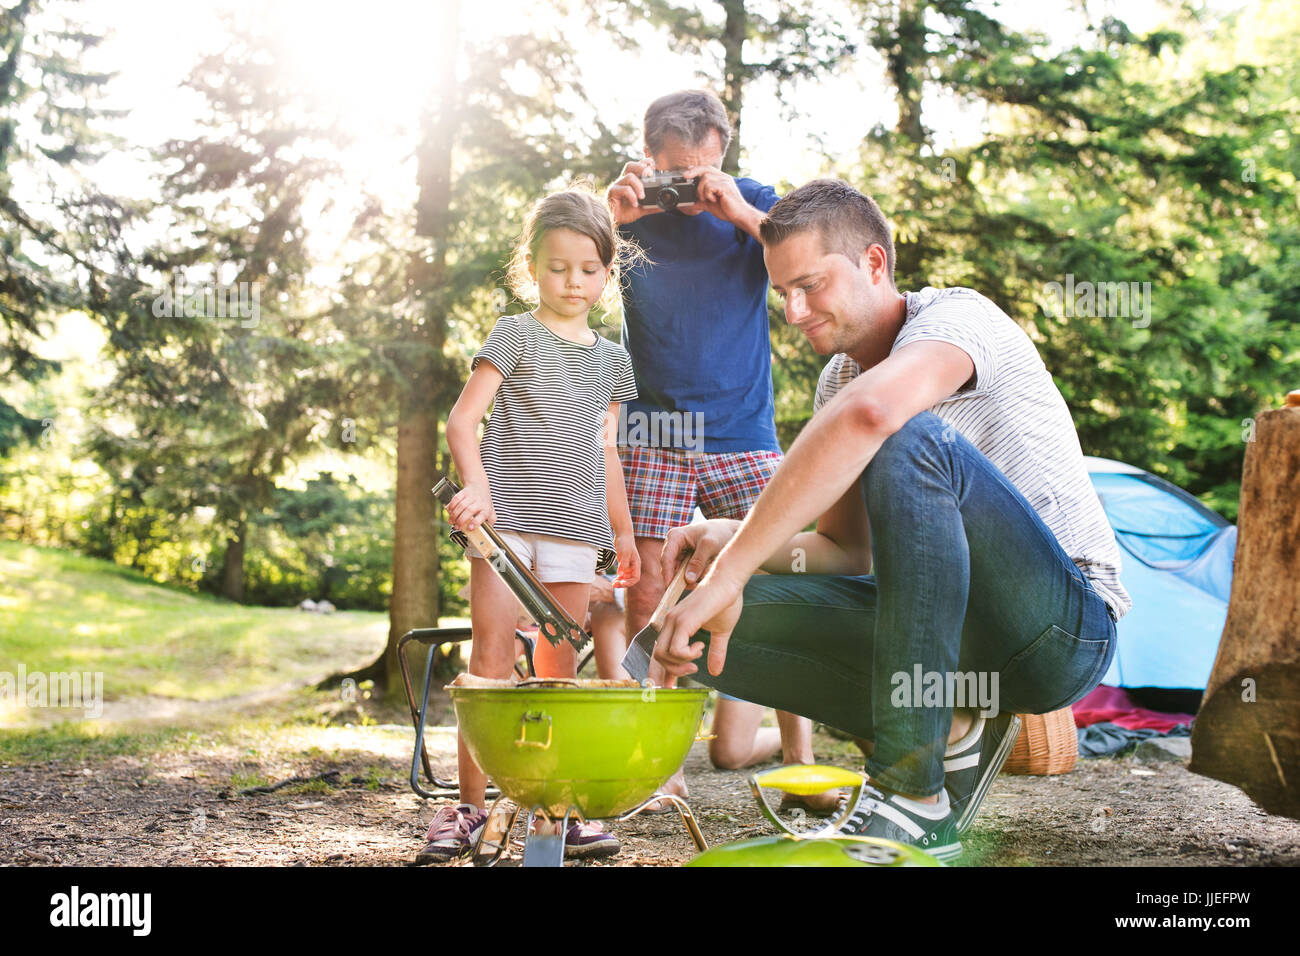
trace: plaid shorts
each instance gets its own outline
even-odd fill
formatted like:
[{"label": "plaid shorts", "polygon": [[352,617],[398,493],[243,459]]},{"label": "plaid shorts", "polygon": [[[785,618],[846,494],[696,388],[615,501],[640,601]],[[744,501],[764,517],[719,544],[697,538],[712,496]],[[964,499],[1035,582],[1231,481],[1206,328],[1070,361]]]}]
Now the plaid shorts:
[{"label": "plaid shorts", "polygon": [[690,524],[697,505],[706,518],[744,518],[782,460],[781,452],[765,451],[713,453],[691,453],[680,450],[637,446],[619,448],[635,536],[663,540],[671,528]]}]

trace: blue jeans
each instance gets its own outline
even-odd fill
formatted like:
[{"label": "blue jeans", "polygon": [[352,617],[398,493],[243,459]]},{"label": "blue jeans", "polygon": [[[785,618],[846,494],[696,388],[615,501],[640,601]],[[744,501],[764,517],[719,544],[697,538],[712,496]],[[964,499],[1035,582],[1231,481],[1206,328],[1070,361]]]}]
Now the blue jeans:
[{"label": "blue jeans", "polygon": [[[755,575],[744,588],[744,610],[731,638],[723,672],[715,678],[702,666],[693,679],[736,697],[804,715],[875,743],[866,771],[884,787],[918,796],[938,794],[943,785],[943,758],[955,703],[977,708],[970,682],[957,687],[947,675],[974,675],[986,692],[997,687],[993,710],[1035,714],[1057,710],[1079,700],[1097,685],[1115,653],[1115,623],[1112,613],[1028,502],[981,452],[930,412],[917,415],[884,443],[859,480],[870,522],[874,575],[846,576],[811,574]],[[951,690],[942,699],[933,690],[932,672]]]}]

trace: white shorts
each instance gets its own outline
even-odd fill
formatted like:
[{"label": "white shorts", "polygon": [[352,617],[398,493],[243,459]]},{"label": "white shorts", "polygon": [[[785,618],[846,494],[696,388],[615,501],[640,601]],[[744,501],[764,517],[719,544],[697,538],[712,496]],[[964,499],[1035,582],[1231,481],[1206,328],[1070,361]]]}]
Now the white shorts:
[{"label": "white shorts", "polygon": [[[570,582],[590,584],[595,579],[598,548],[592,545],[549,535],[501,530],[497,532],[522,563],[527,565],[541,583],[559,583]],[[470,543],[465,549],[466,557],[483,558]]]}]

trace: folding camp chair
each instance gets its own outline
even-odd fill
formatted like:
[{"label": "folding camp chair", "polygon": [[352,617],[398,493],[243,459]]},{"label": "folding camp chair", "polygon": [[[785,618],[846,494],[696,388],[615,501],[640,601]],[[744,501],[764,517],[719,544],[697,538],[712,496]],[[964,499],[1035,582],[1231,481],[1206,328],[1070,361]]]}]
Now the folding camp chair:
[{"label": "folding camp chair", "polygon": [[[450,627],[446,628],[420,628],[409,631],[398,640],[397,653],[411,716],[416,732],[410,777],[410,783],[416,794],[425,799],[436,797],[459,797],[457,781],[441,779],[434,774],[424,741],[429,697],[433,679],[435,658],[440,647],[470,639],[472,632],[470,627]],[[414,694],[406,646],[413,641],[428,644],[428,651],[425,664],[425,678],[418,706]],[[528,673],[520,673],[521,677],[532,676],[534,672],[533,661],[534,639],[516,629],[516,638],[523,643]],[[437,790],[428,790],[420,782],[421,767],[425,777]]]}]

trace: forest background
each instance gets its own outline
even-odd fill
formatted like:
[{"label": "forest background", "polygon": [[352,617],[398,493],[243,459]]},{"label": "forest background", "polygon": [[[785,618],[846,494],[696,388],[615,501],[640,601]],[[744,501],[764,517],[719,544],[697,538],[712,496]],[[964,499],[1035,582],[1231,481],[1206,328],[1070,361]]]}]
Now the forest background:
[{"label": "forest background", "polygon": [[[248,604],[293,605],[308,597],[389,613],[390,647],[366,674],[393,691],[393,642],[407,629],[465,613],[457,593],[468,576],[428,489],[451,465],[440,427],[468,372],[468,360],[500,312],[523,308],[505,288],[503,268],[531,201],[578,178],[603,189],[640,150],[639,117],[653,97],[700,85],[720,93],[738,131],[724,168],[788,190],[816,176],[837,175],[877,198],[896,227],[899,289],[969,285],[993,299],[1029,332],[1071,409],[1085,453],[1120,459],[1162,475],[1235,520],[1243,454],[1256,415],[1296,385],[1300,345],[1300,155],[1295,132],[1300,111],[1300,7],[1282,0],[1255,3],[714,0],[373,2],[368,4],[19,0],[0,7],[0,536],[110,560],[155,581]],[[779,437],[787,447],[809,416],[821,360],[786,322],[774,295],[769,305]],[[621,316],[594,312],[591,322],[617,341]]]}]

